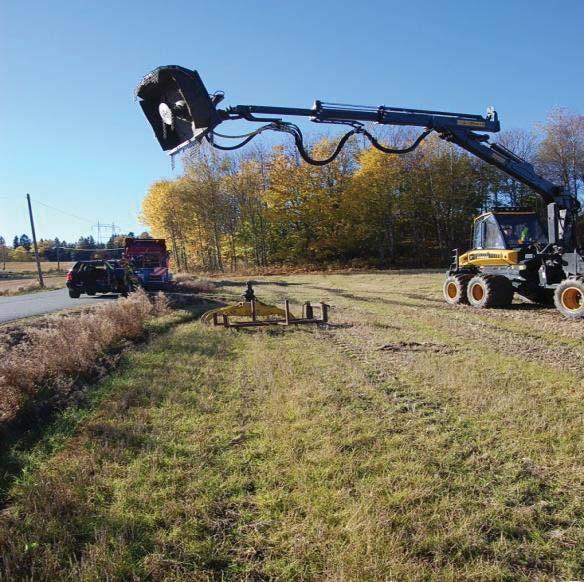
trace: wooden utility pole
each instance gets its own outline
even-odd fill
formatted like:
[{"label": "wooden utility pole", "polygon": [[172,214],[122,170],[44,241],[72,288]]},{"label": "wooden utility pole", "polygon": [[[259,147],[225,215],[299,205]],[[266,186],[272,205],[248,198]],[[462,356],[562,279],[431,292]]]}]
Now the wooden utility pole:
[{"label": "wooden utility pole", "polygon": [[0,237],[0,248],[2,252],[3,270],[7,269],[6,268],[6,256],[7,252],[6,247],[6,243],[5,239],[1,236]]},{"label": "wooden utility pole", "polygon": [[44,289],[44,284],[41,266],[39,257],[38,248],[35,230],[32,209],[31,203],[30,194],[27,193],[27,198],[29,214],[31,226],[35,256],[37,267],[39,283],[40,287]]}]

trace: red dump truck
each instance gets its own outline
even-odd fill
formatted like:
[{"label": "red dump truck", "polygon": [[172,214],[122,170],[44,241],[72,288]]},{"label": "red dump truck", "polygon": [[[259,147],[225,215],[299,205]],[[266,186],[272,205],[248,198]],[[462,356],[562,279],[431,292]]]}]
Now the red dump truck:
[{"label": "red dump truck", "polygon": [[165,239],[146,239],[126,238],[124,248],[124,257],[132,267],[137,277],[144,288],[149,289],[159,288],[160,289],[167,287],[172,280],[172,276],[168,268],[169,258],[169,254],[166,248],[166,244]]}]

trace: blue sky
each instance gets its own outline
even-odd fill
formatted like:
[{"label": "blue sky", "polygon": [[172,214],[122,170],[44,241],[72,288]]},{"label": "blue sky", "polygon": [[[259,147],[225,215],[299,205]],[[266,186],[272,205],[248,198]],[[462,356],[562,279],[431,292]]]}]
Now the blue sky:
[{"label": "blue sky", "polygon": [[414,107],[483,113],[488,105],[497,107],[503,128],[530,127],[543,120],[550,109],[560,104],[583,114],[584,2],[572,0],[553,2],[515,0],[465,1],[306,1],[282,2],[258,0],[212,2],[196,0],[168,2],[145,0],[85,2],[0,0],[0,231],[10,242],[15,234],[28,233],[25,194],[66,213],[36,204],[37,236],[73,239],[90,232],[98,221],[118,224],[123,231],[142,229],[137,221],[141,199],[152,181],[173,175],[168,158],[160,149],[132,94],[138,80],[157,65],[176,64],[198,69],[209,91],[224,89],[227,104],[264,104],[309,107],[315,99],[358,104]]}]

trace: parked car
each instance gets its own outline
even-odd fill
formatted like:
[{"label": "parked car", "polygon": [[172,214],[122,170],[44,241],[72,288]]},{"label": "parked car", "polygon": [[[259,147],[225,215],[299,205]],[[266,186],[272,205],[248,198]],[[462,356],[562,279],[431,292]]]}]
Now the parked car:
[{"label": "parked car", "polygon": [[92,296],[98,293],[118,293],[125,296],[137,286],[138,282],[131,268],[125,261],[113,260],[92,260],[88,261],[78,261],[67,274],[66,283],[71,298],[79,298],[82,293]]}]

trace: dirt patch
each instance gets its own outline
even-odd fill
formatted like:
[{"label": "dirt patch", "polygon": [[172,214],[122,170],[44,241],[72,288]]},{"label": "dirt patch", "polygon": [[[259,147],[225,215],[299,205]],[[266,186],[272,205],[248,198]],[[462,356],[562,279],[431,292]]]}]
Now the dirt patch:
[{"label": "dirt patch", "polygon": [[407,341],[401,341],[401,342],[385,344],[376,348],[376,351],[400,352],[404,351],[415,352],[428,352],[446,354],[452,354],[457,352],[458,350],[451,346],[443,345],[439,345],[427,342],[420,343],[413,341],[405,342]]}]

